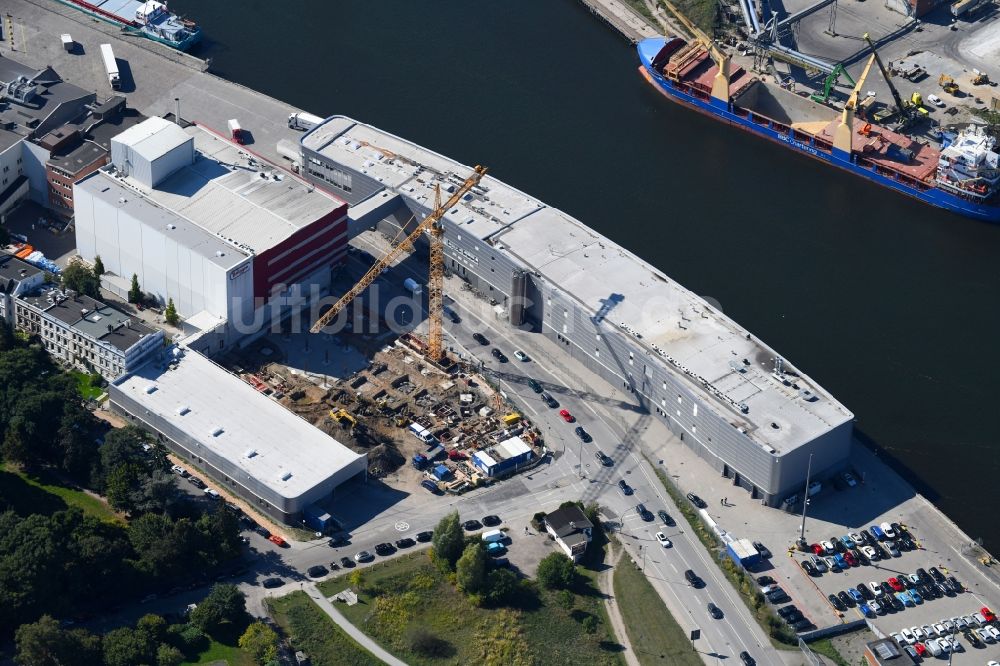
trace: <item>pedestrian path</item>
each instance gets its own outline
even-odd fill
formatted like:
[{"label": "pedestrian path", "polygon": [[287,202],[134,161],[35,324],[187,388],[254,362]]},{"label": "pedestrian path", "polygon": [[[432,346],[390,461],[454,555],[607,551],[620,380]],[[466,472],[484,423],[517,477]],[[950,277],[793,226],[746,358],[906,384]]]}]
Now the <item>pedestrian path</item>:
[{"label": "pedestrian path", "polygon": [[608,560],[612,565],[599,575],[598,579],[600,591],[605,594],[605,603],[611,624],[619,643],[623,646],[624,650],[622,653],[628,666],[641,666],[631,645],[617,601],[614,596],[613,583],[614,568],[618,566],[624,550],[617,550],[612,543],[608,543]]},{"label": "pedestrian path", "polygon": [[318,589],[313,583],[303,588],[317,604],[324,611],[333,619],[335,623],[360,645],[386,664],[393,666],[406,666],[406,664],[389,653],[345,618],[334,606]]}]

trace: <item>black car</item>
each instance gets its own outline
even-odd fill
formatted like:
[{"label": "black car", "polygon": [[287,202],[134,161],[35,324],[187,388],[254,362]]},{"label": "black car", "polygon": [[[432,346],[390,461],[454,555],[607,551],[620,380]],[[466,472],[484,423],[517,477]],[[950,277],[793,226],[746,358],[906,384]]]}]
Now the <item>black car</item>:
[{"label": "black car", "polygon": [[953,576],[948,576],[947,580],[950,585],[955,593],[960,593],[963,591],[963,587],[959,581]]},{"label": "black car", "polygon": [[936,599],[944,596],[945,592],[943,588],[939,583],[933,583],[927,586],[932,595],[932,597]]},{"label": "black car", "polygon": [[775,588],[773,591],[766,595],[765,595],[768,601],[773,604],[778,604],[786,602],[790,599],[787,594],[783,589],[779,588]]},{"label": "black car", "polygon": [[692,587],[701,588],[704,584],[701,578],[690,569],[685,571],[685,576],[686,580],[690,583]]},{"label": "black car", "polygon": [[775,580],[771,577],[766,575],[763,575],[757,578],[758,584],[762,586],[772,585],[775,584]]},{"label": "black car", "polygon": [[845,591],[842,591],[837,594],[839,600],[843,602],[845,606],[850,607],[854,607],[855,603],[852,597]]},{"label": "black car", "polygon": [[808,561],[802,561],[801,565],[803,569],[808,575],[812,576],[816,576],[819,572],[813,564]]},{"label": "black car", "polygon": [[873,546],[877,544],[877,539],[867,530],[863,530],[860,534],[864,543],[869,546]]},{"label": "black car", "polygon": [[926,570],[922,568],[917,568],[915,574],[922,580],[931,580]]},{"label": "black car", "polygon": [[355,562],[349,557],[344,556],[340,558],[340,564],[345,568],[350,568],[355,566]]},{"label": "black car", "polygon": [[868,566],[871,564],[871,560],[869,558],[865,553],[860,550],[854,549],[856,550],[852,550],[852,553],[857,560],[863,565]]},{"label": "black car", "polygon": [[310,567],[307,571],[307,575],[312,578],[318,578],[323,576],[329,573],[329,570],[325,567],[321,565],[317,565]]},{"label": "black car", "polygon": [[723,619],[723,612],[712,602],[707,603],[707,609],[710,615],[715,619]]},{"label": "black car", "polygon": [[860,593],[865,600],[870,600],[874,599],[874,595],[868,586],[864,584],[858,584],[855,589]]},{"label": "black car", "polygon": [[269,530],[259,525],[254,528],[254,531],[264,538],[269,538],[271,535]]},{"label": "black car", "polygon": [[416,542],[412,538],[406,537],[395,541],[395,546],[400,549],[411,548]]},{"label": "black car", "polygon": [[890,585],[886,581],[882,581],[879,585],[885,595],[890,596],[894,596],[894,591]]},{"label": "black car", "polygon": [[687,493],[686,497],[697,507],[701,509],[707,508],[707,504],[700,497],[693,493]]},{"label": "black car", "polygon": [[836,537],[831,537],[830,541],[834,548],[837,553],[842,553],[846,552],[846,547],[840,539]]},{"label": "black car", "polygon": [[787,624],[791,625],[803,619],[804,616],[802,614],[798,609],[794,609],[793,611],[786,614],[783,618]]},{"label": "black car", "polygon": [[577,426],[574,432],[583,442],[587,443],[592,441],[592,437],[586,431],[582,426]]},{"label": "black car", "polygon": [[770,550],[760,542],[753,541],[753,545],[763,559],[769,559],[773,556]]},{"label": "black car", "polygon": [[893,596],[889,600],[891,604],[894,611],[899,612],[905,610],[905,605],[897,597]]},{"label": "black car", "polygon": [[675,522],[671,516],[667,512],[663,510],[659,510],[657,513],[658,516],[665,525],[670,526],[674,526]]},{"label": "black car", "polygon": [[396,549],[390,543],[384,542],[376,545],[375,550],[376,554],[382,556],[386,556],[390,555],[395,552]]},{"label": "black car", "polygon": [[904,529],[900,523],[896,522],[892,522],[890,526],[891,526],[893,530],[898,534],[896,535],[901,535],[908,532],[908,530]]},{"label": "black car", "polygon": [[931,576],[935,582],[939,583],[945,580],[944,576],[937,568],[932,566],[928,571]]},{"label": "black car", "polygon": [[542,393],[543,389],[542,387],[536,380],[529,378],[527,381],[528,386],[536,393]]},{"label": "black car", "polygon": [[635,508],[636,512],[641,518],[644,521],[649,522],[653,521],[654,517],[652,513],[644,506],[644,504],[640,503]]},{"label": "black car", "polygon": [[912,581],[908,575],[902,575],[898,577],[899,582],[903,585],[906,590],[910,590],[915,588],[916,584]]},{"label": "black car", "polygon": [[489,340],[484,336],[480,333],[476,332],[478,333],[473,333],[473,339],[481,345],[485,346],[489,345]]},{"label": "black car", "polygon": [[623,480],[619,480],[618,485],[619,488],[624,495],[632,495],[634,491],[633,490],[626,481],[622,479]]},{"label": "black car", "polygon": [[431,541],[433,534],[432,530],[417,532],[416,539],[417,541],[423,543]]},{"label": "black car", "polygon": [[784,618],[796,613],[799,613],[798,609],[793,604],[788,606],[782,607],[777,609],[777,613],[783,618]]},{"label": "black car", "polygon": [[190,484],[200,489],[205,489],[206,485],[203,481],[196,477],[191,476],[186,479]]},{"label": "black car", "polygon": [[595,457],[600,465],[608,467],[613,466],[613,460],[602,452],[597,450],[595,453]]},{"label": "black car", "polygon": [[283,585],[284,581],[280,578],[275,577],[271,577],[263,580],[261,584],[265,588],[271,589],[279,587]]},{"label": "black car", "polygon": [[482,524],[477,520],[468,520],[463,523],[463,528],[467,531],[474,531],[482,528]]},{"label": "black car", "polygon": [[349,539],[343,535],[339,535],[331,538],[328,542],[328,547],[334,548],[349,545]]},{"label": "black car", "polygon": [[496,515],[491,514],[484,517],[481,521],[483,525],[491,527],[495,526],[500,525],[502,521],[500,517]]},{"label": "black car", "polygon": [[838,596],[833,594],[829,594],[828,599],[833,606],[839,611],[846,611],[846,606],[843,602]]},{"label": "black car", "polygon": [[808,630],[814,627],[813,623],[807,619],[803,618],[796,622],[792,625],[793,629],[797,632],[803,632]]},{"label": "black car", "polygon": [[746,651],[742,651],[739,656],[744,666],[756,666],[756,663],[753,657]]},{"label": "black car", "polygon": [[543,401],[550,408],[554,409],[559,407],[559,402],[554,399],[551,395],[546,392],[542,392],[540,396]]},{"label": "black car", "polygon": [[504,353],[497,348],[493,348],[491,351],[491,355],[495,358],[501,363],[505,363],[509,360]]}]

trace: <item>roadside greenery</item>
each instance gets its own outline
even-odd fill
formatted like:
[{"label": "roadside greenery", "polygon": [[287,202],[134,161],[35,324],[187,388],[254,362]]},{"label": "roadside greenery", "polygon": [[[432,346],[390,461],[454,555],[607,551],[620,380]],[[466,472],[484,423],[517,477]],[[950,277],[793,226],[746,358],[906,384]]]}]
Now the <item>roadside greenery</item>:
[{"label": "roadside greenery", "polygon": [[289,641],[294,647],[307,653],[314,666],[379,666],[382,662],[364,649],[335,624],[309,597],[305,592],[297,591],[279,598],[266,601],[269,611]]}]

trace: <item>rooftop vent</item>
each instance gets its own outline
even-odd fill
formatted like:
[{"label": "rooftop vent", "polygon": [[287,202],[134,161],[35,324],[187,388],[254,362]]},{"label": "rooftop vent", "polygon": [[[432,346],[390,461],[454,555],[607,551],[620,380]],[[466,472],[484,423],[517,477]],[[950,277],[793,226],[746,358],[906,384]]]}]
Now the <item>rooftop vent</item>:
[{"label": "rooftop vent", "polygon": [[147,385],[144,390],[146,394],[150,394],[154,393],[157,389],[158,388],[154,385]]},{"label": "rooftop vent", "polygon": [[244,454],[244,458],[250,459],[255,457],[259,454],[258,453],[255,449],[252,448],[247,450]]},{"label": "rooftop vent", "polygon": [[170,223],[166,225],[166,228],[169,230],[175,230],[177,225]]},{"label": "rooftop vent", "polygon": [[215,437],[217,437],[224,433],[224,429],[221,427],[217,427],[210,432],[210,436]]},{"label": "rooftop vent", "polygon": [[222,251],[220,250],[215,253],[217,257],[221,257],[225,256],[225,253]]},{"label": "rooftop vent", "polygon": [[182,415],[181,416],[185,415],[190,412],[190,408],[185,405],[181,405],[183,406],[178,407],[176,411],[178,415]]},{"label": "rooftop vent", "polygon": [[280,476],[280,480],[283,481],[287,481],[291,479],[293,474],[289,471],[284,471]]}]

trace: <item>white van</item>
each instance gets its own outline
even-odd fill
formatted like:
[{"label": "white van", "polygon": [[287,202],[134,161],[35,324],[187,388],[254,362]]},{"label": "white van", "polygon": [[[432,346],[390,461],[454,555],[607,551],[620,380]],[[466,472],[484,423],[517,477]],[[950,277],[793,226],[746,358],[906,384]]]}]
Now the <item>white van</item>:
[{"label": "white van", "polygon": [[505,540],[505,533],[499,529],[495,529],[482,533],[481,537],[482,541],[489,543],[498,542]]}]

